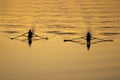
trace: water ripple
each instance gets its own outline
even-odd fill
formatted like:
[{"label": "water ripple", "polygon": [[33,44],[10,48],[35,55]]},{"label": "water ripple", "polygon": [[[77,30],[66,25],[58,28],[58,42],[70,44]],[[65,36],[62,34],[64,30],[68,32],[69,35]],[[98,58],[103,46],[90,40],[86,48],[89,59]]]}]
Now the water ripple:
[{"label": "water ripple", "polygon": [[57,31],[46,31],[46,33],[59,35],[75,35],[79,33],[73,32],[69,32]]}]

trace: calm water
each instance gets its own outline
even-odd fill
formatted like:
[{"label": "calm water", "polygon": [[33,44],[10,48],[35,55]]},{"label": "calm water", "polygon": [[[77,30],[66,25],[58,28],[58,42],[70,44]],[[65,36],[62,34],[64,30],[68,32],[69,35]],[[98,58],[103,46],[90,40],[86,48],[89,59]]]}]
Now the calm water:
[{"label": "calm water", "polygon": [[[120,8],[120,0],[47,0],[49,1],[41,0],[0,0],[0,58],[0,80],[120,80]],[[49,38],[48,40],[36,38],[36,37],[33,38],[31,48],[28,44],[27,37],[23,36],[17,38],[17,40],[12,40],[10,39],[22,34],[28,32],[29,29],[32,29],[36,35]],[[83,37],[89,32],[92,37],[91,44],[89,50],[87,48],[87,42]],[[65,42],[64,40],[69,40]]]}]

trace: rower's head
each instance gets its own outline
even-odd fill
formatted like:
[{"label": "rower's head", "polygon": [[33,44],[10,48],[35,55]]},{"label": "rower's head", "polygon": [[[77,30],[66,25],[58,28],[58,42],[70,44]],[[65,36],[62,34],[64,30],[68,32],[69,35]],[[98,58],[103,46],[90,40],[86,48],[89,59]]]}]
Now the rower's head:
[{"label": "rower's head", "polygon": [[29,31],[30,32],[32,32],[30,28]]}]

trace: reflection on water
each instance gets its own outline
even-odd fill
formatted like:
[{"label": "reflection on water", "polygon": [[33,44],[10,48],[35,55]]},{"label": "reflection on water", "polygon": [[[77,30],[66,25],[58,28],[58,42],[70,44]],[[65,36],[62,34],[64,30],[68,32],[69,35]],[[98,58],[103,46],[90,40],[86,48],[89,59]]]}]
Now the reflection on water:
[{"label": "reflection on water", "polygon": [[[119,52],[120,42],[120,10],[119,12],[120,4],[120,0],[68,0],[47,0],[49,1],[41,0],[0,0],[0,42],[1,40],[0,47],[0,76],[0,80],[119,80],[120,68],[120,56]],[[30,36],[28,34],[28,30],[34,28],[34,35]],[[30,49],[27,44],[32,45]],[[64,43],[66,42],[75,42],[73,43]],[[79,43],[81,45],[73,44],[75,43]],[[50,39],[47,41],[46,36]],[[86,50],[86,46],[90,51]],[[99,42],[101,44],[95,44]]]}]

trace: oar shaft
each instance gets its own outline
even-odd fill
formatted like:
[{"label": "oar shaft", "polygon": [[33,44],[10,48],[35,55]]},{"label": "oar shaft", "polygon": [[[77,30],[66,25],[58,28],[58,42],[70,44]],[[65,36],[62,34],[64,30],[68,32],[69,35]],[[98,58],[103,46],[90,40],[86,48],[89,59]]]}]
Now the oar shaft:
[{"label": "oar shaft", "polygon": [[35,34],[32,35],[34,35],[41,38],[42,39],[49,39],[47,37],[43,37]]},{"label": "oar shaft", "polygon": [[16,37],[10,39],[15,39],[24,35],[28,33],[23,33],[25,34],[22,34]]}]

